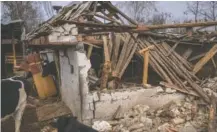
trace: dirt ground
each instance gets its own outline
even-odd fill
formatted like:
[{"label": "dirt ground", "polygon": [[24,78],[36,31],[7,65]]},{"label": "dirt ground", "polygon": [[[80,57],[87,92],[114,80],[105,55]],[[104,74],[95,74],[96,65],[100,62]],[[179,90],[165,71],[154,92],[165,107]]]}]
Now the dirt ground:
[{"label": "dirt ground", "polygon": [[[20,131],[23,132],[40,132],[40,126],[39,126],[36,114],[36,108],[26,108],[24,112],[23,119],[21,125]],[[0,124],[2,125],[1,128],[1,132],[14,132],[15,130],[15,125],[13,117],[10,117],[9,119],[2,123]]]},{"label": "dirt ground", "polygon": [[[20,130],[22,132],[40,132],[40,130],[46,126],[50,125],[49,124],[50,119],[57,117],[66,115],[71,114],[71,112],[59,98],[55,97],[52,97],[44,100],[40,100],[35,98],[32,98],[32,101],[30,100],[27,101],[31,104],[35,104],[36,106],[36,108],[32,108],[26,107],[23,117]],[[15,130],[15,123],[13,117],[10,117],[9,119],[1,123],[2,126],[1,131],[2,132],[14,132]]]}]

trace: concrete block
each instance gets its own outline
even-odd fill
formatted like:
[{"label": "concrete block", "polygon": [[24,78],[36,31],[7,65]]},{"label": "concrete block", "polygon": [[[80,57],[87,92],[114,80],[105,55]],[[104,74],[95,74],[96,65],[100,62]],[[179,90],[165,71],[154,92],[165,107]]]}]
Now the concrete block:
[{"label": "concrete block", "polygon": [[96,102],[95,105],[95,118],[100,119],[105,119],[103,120],[110,119],[111,119],[112,116],[117,109],[119,105],[122,105],[122,102],[121,101],[117,101],[115,102]]},{"label": "concrete block", "polygon": [[157,92],[157,93],[161,93],[165,91],[162,89],[163,88],[159,86],[155,88]]},{"label": "concrete block", "polygon": [[88,102],[84,103],[83,104],[83,109],[86,110],[90,110],[90,105],[89,104],[91,103],[86,103]]},{"label": "concrete block", "polygon": [[181,124],[185,122],[185,120],[181,118],[177,117],[178,118],[175,118],[171,121],[176,125]]},{"label": "concrete block", "polygon": [[[185,96],[182,94],[177,94],[179,93],[174,94],[158,95],[157,94],[156,89],[151,89],[153,90],[147,89],[145,89],[145,92],[138,92],[138,90],[132,91],[133,92],[126,91],[128,92],[123,92],[123,95],[121,95],[121,92],[117,92],[117,94],[113,94],[113,96],[119,96],[128,95],[130,96],[126,99],[116,98],[118,100],[112,101],[107,101],[110,99],[107,97],[105,100],[105,97],[104,98],[103,97],[104,101],[101,101],[95,102],[95,118],[102,119],[110,119],[113,115],[119,106],[121,106],[121,112],[124,112],[135,106],[139,104],[147,105],[151,107],[152,108],[157,108],[162,106],[173,100],[174,101],[180,100],[184,100]],[[109,96],[109,94],[103,94],[105,95],[103,96]],[[153,94],[156,96],[151,96]],[[105,111],[106,109],[106,113]]]},{"label": "concrete block", "polygon": [[115,92],[111,93],[112,100],[123,100],[129,98],[129,96],[130,92],[126,91],[122,92]]},{"label": "concrete block", "polygon": [[161,132],[167,132],[167,129],[171,126],[167,123],[164,123],[164,124],[158,127],[158,131]]},{"label": "concrete block", "polygon": [[166,88],[166,91],[164,92],[169,93],[175,93],[177,91],[174,89],[170,88]]},{"label": "concrete block", "polygon": [[197,132],[197,131],[193,126],[191,123],[187,122],[184,127],[180,128],[179,132]]},{"label": "concrete block", "polygon": [[112,99],[111,94],[107,93],[101,93],[100,96],[100,101],[111,101]]},{"label": "concrete block", "polygon": [[90,110],[94,110],[94,104],[93,103],[89,103],[89,106]]},{"label": "concrete block", "polygon": [[93,96],[93,100],[96,101],[94,102],[99,101],[99,97],[97,92],[93,92],[92,94]]},{"label": "concrete block", "polygon": [[93,95],[91,94],[89,94],[83,97],[83,99],[84,103],[88,103],[86,104],[91,103],[93,102]]},{"label": "concrete block", "polygon": [[84,120],[91,119],[95,118],[93,116],[93,111],[91,110],[83,110],[82,115],[82,119]]}]

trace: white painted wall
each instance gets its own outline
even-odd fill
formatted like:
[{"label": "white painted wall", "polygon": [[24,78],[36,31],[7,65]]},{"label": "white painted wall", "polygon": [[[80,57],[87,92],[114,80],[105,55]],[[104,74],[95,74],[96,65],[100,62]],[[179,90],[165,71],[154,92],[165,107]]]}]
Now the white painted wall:
[{"label": "white painted wall", "polygon": [[91,124],[93,120],[110,120],[116,111],[119,106],[121,106],[121,112],[124,112],[128,110],[134,106],[140,104],[148,105],[152,108],[157,108],[162,106],[171,101],[180,101],[184,99],[186,97],[182,94],[178,93],[170,94],[163,92],[164,93],[159,93],[157,88],[155,87],[147,89],[146,89],[139,87],[131,87],[133,88],[125,89],[115,90],[97,94],[97,92],[93,92],[89,94],[89,95],[85,97],[86,103],[86,107],[84,108],[89,108],[89,111],[86,111],[85,115],[83,119],[84,123],[88,124],[89,125]]},{"label": "white painted wall", "polygon": [[[62,99],[71,110],[74,115],[78,117],[79,120],[86,124],[91,124],[93,120],[98,120],[103,119],[101,120],[111,119],[113,115],[119,106],[121,106],[123,112],[129,109],[138,104],[143,104],[148,105],[153,108],[156,108],[162,106],[170,101],[181,100],[185,98],[184,94],[173,93],[175,94],[159,93],[157,88],[153,87],[153,88],[146,89],[139,87],[134,87],[127,89],[123,89],[110,91],[106,92],[102,92],[99,94],[96,92],[89,92],[88,83],[88,71],[91,66],[90,62],[87,58],[85,52],[84,53],[82,45],[77,45],[76,47],[67,49],[66,52],[68,54],[70,63],[67,58],[64,54],[62,50],[59,51],[60,55],[60,62],[61,84],[61,90]],[[72,74],[70,70],[70,65],[73,65],[74,70]]]},{"label": "white painted wall", "polygon": [[[88,113],[90,109],[84,108],[86,107],[80,104],[87,104],[86,100],[81,99],[84,98],[82,97],[88,96],[89,92],[88,83],[88,70],[90,69],[91,65],[90,60],[87,59],[86,54],[83,49],[83,44],[79,44],[75,47],[71,48],[67,48],[64,55],[64,53],[63,49],[59,51],[60,55],[60,65],[61,83],[60,92],[61,90],[62,99],[71,110],[74,115],[78,117],[79,120],[83,119],[82,118],[82,113]],[[74,69],[74,73],[71,73],[70,65],[73,65]],[[69,58],[69,61],[68,59],[65,55],[66,54],[67,54]]]},{"label": "white painted wall", "polygon": [[[64,55],[64,51],[63,50],[59,50],[60,69],[61,83],[60,90],[62,98],[62,99],[70,109],[72,111],[73,115],[78,117],[79,120],[81,117],[81,100],[79,88],[79,69],[78,65],[77,54],[75,48],[71,47],[73,48],[67,48],[67,50],[65,52],[69,58],[69,59]],[[74,66],[73,67],[73,73],[71,73],[71,67],[70,65]]]}]

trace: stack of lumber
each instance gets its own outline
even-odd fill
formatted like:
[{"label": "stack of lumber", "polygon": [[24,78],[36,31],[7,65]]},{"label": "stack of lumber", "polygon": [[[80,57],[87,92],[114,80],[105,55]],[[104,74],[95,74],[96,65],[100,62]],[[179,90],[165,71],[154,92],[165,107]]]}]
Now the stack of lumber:
[{"label": "stack of lumber", "polygon": [[[103,37],[104,43],[104,47],[105,63],[103,69],[101,85],[101,88],[106,88],[107,83],[109,79],[109,73],[112,73],[112,77],[115,78],[116,81],[120,79],[124,73],[133,56],[134,55],[137,48],[137,43],[135,38],[137,38],[138,34],[134,34],[132,35],[128,33],[116,34],[112,34],[111,32],[109,40],[106,36]],[[116,86],[112,86],[116,88],[118,87]]]},{"label": "stack of lumber", "polygon": [[[200,80],[192,73],[192,70],[193,66],[181,56],[175,52],[171,52],[171,47],[166,43],[164,42],[158,43],[153,39],[150,37],[148,38],[138,38],[138,46],[137,51],[141,50],[149,46],[153,45],[155,46],[154,50],[150,50],[150,64],[151,66],[160,77],[167,82],[163,82],[160,84],[169,86],[181,92],[190,94],[194,95],[198,95],[202,97],[206,102],[210,101],[209,97],[205,94],[201,87],[197,84],[195,82]],[[192,91],[196,91],[196,94],[193,92]],[[167,54],[170,52],[170,55]]]},{"label": "stack of lumber", "polygon": [[[13,53],[6,53],[5,56],[5,60],[7,64],[14,64],[14,58]],[[21,63],[23,60],[23,55],[21,53],[17,53],[16,56],[17,65],[21,64]]]}]

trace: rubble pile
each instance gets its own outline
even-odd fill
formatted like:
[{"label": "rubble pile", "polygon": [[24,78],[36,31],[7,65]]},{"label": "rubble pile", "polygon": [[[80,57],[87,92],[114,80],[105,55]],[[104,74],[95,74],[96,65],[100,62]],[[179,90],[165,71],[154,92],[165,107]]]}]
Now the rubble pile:
[{"label": "rubble pile", "polygon": [[[172,101],[159,108],[155,109],[151,109],[148,105],[137,105],[132,108],[128,111],[123,113],[119,113],[112,121],[107,121],[112,127],[111,129],[109,126],[109,131],[122,132],[174,132],[206,132],[209,119],[209,110],[206,103],[201,99],[197,97],[193,96],[188,96],[182,101],[176,102]],[[212,94],[217,95],[217,77],[213,78],[209,78],[202,86],[204,91],[210,95]],[[160,91],[167,94],[175,93],[173,92],[178,92],[172,89],[166,88],[165,90]],[[97,129],[97,125],[96,121],[93,127]]]},{"label": "rubble pile", "polygon": [[210,97],[213,93],[216,98],[217,96],[217,77],[213,77],[215,78],[208,78],[207,81],[206,79],[204,84],[202,84],[203,90],[204,91],[205,91]]},{"label": "rubble pile", "polygon": [[[198,109],[197,105],[198,105],[196,101],[192,98],[187,97],[184,101],[180,102],[170,102],[162,107],[157,109],[150,109],[149,106],[143,105],[137,105],[125,113],[117,119],[111,121],[107,121],[112,127],[111,131],[120,132],[166,132],[170,131],[191,132],[196,132],[205,130],[207,126],[208,118],[208,113],[206,107],[207,106],[202,106]],[[97,128],[96,122],[94,128]]]}]

